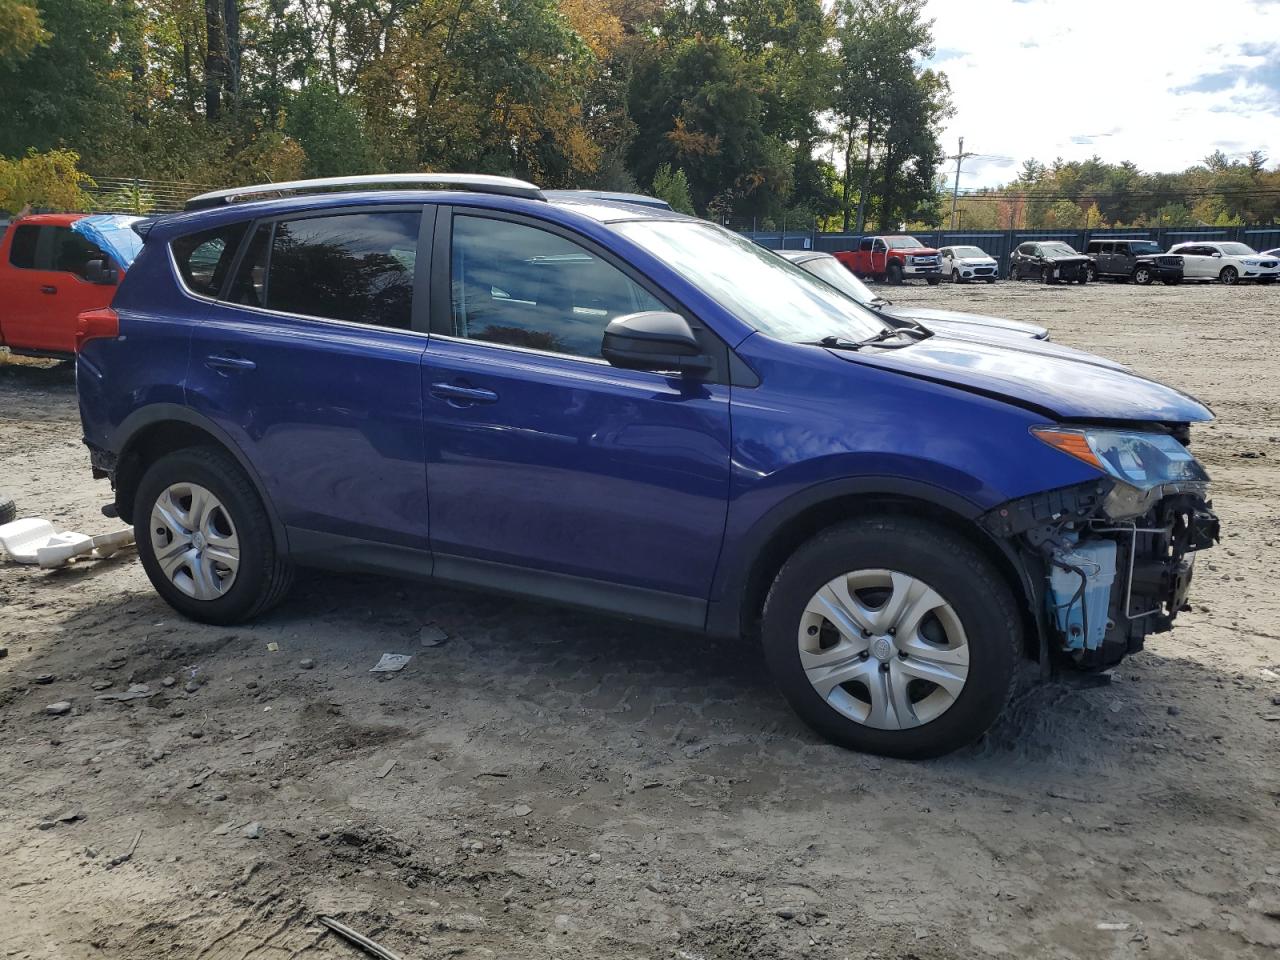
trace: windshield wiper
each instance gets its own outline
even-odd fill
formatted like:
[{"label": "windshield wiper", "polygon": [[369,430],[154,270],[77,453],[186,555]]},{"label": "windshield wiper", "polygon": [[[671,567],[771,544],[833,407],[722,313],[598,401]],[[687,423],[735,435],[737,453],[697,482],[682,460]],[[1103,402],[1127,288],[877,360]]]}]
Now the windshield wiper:
[{"label": "windshield wiper", "polygon": [[[855,351],[867,346],[878,345],[905,332],[911,332],[899,328],[887,327],[871,337],[856,341],[836,336],[827,336],[815,341],[809,341],[814,345],[818,345],[832,349],[839,349]],[[916,341],[912,339],[904,343],[892,344],[884,344],[887,349],[896,349],[910,345]]]}]

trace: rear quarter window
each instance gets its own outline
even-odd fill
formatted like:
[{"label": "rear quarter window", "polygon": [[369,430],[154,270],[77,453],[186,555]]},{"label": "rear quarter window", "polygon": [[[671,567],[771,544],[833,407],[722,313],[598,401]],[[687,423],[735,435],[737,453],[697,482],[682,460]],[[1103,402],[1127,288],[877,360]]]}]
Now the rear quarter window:
[{"label": "rear quarter window", "polygon": [[217,297],[247,227],[246,223],[240,222],[177,238],[170,243],[175,263],[185,285],[192,293],[211,298]]}]

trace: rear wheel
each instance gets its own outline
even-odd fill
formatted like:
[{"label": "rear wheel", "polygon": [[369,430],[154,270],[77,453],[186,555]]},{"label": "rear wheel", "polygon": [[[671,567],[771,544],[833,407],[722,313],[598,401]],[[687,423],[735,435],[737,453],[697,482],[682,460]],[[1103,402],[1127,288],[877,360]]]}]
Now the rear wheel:
[{"label": "rear wheel", "polygon": [[1003,708],[1021,652],[1021,627],[1014,600],[1002,577],[972,544],[946,529],[912,519],[887,517],[852,522],[824,531],[797,550],[779,572],[765,604],[762,633],[766,656],[776,681],[795,710],[812,728],[839,745],[875,753],[912,759],[943,755],[981,736]]},{"label": "rear wheel", "polygon": [[1154,278],[1150,268],[1144,265],[1139,265],[1134,270],[1132,276],[1133,282],[1140,285],[1148,285],[1152,283]]},{"label": "rear wheel", "polygon": [[941,281],[941,277],[935,276],[926,278],[928,285],[933,286],[937,286]]},{"label": "rear wheel", "polygon": [[292,568],[278,553],[268,515],[249,478],[229,455],[215,448],[199,447],[179,450],[161,457],[146,470],[138,487],[133,514],[137,548],[144,567],[156,591],[175,609],[194,620],[221,625],[238,623],[261,614],[282,599],[292,579]]},{"label": "rear wheel", "polygon": [[1236,268],[1229,266],[1225,266],[1221,271],[1219,277],[1220,282],[1227,285],[1233,285],[1237,283],[1239,279],[1239,274]]},{"label": "rear wheel", "polygon": [[14,500],[6,494],[0,492],[0,525],[6,524],[16,519],[16,505]]}]

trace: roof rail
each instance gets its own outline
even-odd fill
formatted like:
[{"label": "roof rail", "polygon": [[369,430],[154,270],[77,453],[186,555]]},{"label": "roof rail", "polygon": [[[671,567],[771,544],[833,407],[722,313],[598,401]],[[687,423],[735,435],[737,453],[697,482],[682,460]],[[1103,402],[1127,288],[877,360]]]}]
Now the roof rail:
[{"label": "roof rail", "polygon": [[183,207],[187,211],[208,209],[243,200],[263,197],[274,194],[320,192],[325,190],[346,188],[356,190],[370,188],[409,187],[413,185],[429,185],[530,199],[543,200],[545,196],[536,185],[519,179],[481,174],[421,173],[400,173],[334,177],[272,183],[216,190],[190,198]]}]

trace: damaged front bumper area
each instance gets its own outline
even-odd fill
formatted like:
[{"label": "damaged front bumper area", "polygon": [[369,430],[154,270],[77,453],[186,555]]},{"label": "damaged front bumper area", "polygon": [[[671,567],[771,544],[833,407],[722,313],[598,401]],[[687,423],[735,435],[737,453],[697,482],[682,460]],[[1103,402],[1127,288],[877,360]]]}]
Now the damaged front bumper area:
[{"label": "damaged front bumper area", "polygon": [[1208,478],[1197,463],[1194,471],[1184,470],[1180,479],[1136,484],[1110,477],[1009,502],[987,513],[981,521],[990,534],[1009,543],[1025,565],[1041,630],[1041,650],[1084,670],[1106,669],[1143,647],[1146,636],[1168,630],[1179,612],[1186,609],[1196,553],[1214,545],[1219,540],[1219,522],[1208,499]]}]

